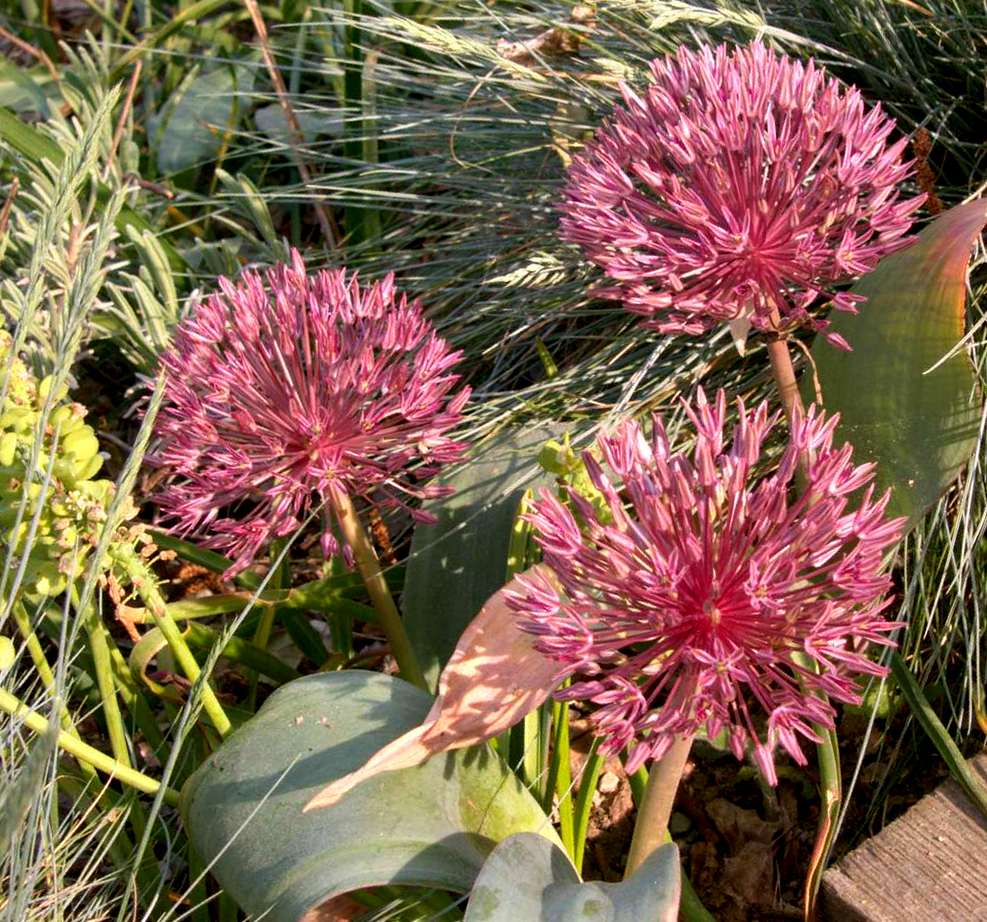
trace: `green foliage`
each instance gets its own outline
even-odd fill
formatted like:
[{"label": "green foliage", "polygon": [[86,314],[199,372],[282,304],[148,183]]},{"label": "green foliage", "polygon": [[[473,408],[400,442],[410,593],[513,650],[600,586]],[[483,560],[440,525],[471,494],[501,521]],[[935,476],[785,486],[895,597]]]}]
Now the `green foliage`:
[{"label": "green foliage", "polygon": [[670,844],[657,849],[634,874],[620,884],[583,883],[563,851],[546,839],[527,833],[518,833],[501,842],[490,855],[477,877],[463,922],[516,922],[521,919],[548,922],[575,922],[605,919],[615,922],[675,922],[679,917],[680,875],[678,849]]},{"label": "green foliage", "polygon": [[225,142],[224,137],[236,127],[241,108],[241,94],[249,98],[253,79],[252,70],[245,66],[221,66],[200,74],[194,68],[169,98],[150,126],[150,135],[159,173],[167,174],[178,173],[209,160],[217,155]]},{"label": "green foliage", "polygon": [[813,349],[816,376],[803,378],[804,398],[815,399],[813,384],[819,385],[824,407],[841,415],[839,434],[854,446],[856,459],[876,463],[875,490],[892,489],[888,514],[906,516],[911,524],[917,523],[966,466],[977,444],[984,405],[964,346],[966,285],[970,249],[987,221],[987,203],[979,199],[943,214],[923,230],[915,244],[890,256],[852,288],[867,299],[859,315],[833,315],[831,329],[845,336],[854,351],[840,352],[819,339]]},{"label": "green foliage", "polygon": [[469,460],[442,481],[454,491],[449,496],[427,503],[425,508],[437,517],[437,523],[416,526],[411,546],[402,601],[407,630],[426,677],[433,686],[462,633],[484,603],[504,584],[507,575],[505,565],[519,502],[526,489],[547,479],[532,459],[538,446],[555,427],[546,427],[521,433],[508,431],[477,447]]},{"label": "green foliage", "polygon": [[385,884],[426,886],[466,893],[494,844],[519,831],[536,832],[549,843],[558,842],[547,816],[500,759],[485,746],[436,758],[421,766],[383,774],[364,782],[333,807],[303,814],[301,809],[325,784],[359,768],[376,750],[421,722],[431,703],[429,696],[406,682],[376,673],[353,671],[308,676],[279,689],[258,713],[196,772],[183,790],[183,815],[196,849],[213,863],[214,874],[245,910],[276,922],[296,922],[312,907],[362,887]]},{"label": "green foliage", "polygon": [[[0,331],[0,366],[7,368],[8,393],[0,411],[0,526],[8,553],[16,555],[9,565],[19,567],[23,588],[30,596],[55,597],[85,572],[88,555],[97,542],[115,492],[113,481],[95,478],[103,463],[95,431],[84,422],[86,408],[51,390],[53,379],[49,376],[39,382],[11,350],[11,336]],[[123,525],[109,546],[100,569],[112,572],[114,557],[131,552],[135,541],[145,540],[142,525]],[[138,509],[129,502],[123,520],[133,519]]]},{"label": "green foliage", "polygon": [[[536,430],[543,419],[579,432],[627,413],[659,408],[677,425],[675,396],[702,382],[757,401],[770,393],[756,351],[740,362],[725,335],[696,341],[643,334],[617,306],[587,294],[597,277],[557,237],[557,194],[566,164],[615,100],[617,79],[641,80],[646,60],[686,42],[763,38],[797,55],[814,54],[897,116],[905,132],[926,125],[933,140],[929,163],[939,196],[950,206],[981,186],[984,149],[982,46],[987,24],[982,5],[964,0],[922,0],[931,15],[885,0],[743,3],[629,2],[599,5],[588,21],[568,2],[320,5],[291,1],[263,4],[272,50],[303,132],[294,138],[258,51],[246,7],[222,0],[89,6],[92,41],[57,19],[59,4],[0,2],[0,23],[49,55],[60,79],[4,43],[0,85],[0,108],[0,211],[19,180],[0,239],[0,294],[19,358],[36,381],[52,375],[53,410],[74,418],[81,450],[92,431],[67,399],[80,354],[95,344],[149,374],[195,292],[213,288],[216,274],[283,257],[286,242],[304,248],[311,262],[357,265],[369,278],[394,269],[403,288],[422,297],[442,332],[467,352],[465,364],[477,389],[467,433],[474,441],[514,425]],[[143,673],[174,677],[160,695],[128,669],[132,643],[100,618],[99,572],[59,558],[56,565],[89,579],[44,607],[3,599],[2,628],[16,640],[15,661],[2,679],[42,714],[57,696],[71,703],[62,725],[74,730],[77,707],[94,717],[104,746],[148,771],[179,784],[218,741],[212,726],[197,710],[222,650],[255,684],[261,666],[285,679],[294,669],[341,665],[353,651],[336,649],[311,612],[331,610],[341,630],[367,615],[358,586],[325,592],[271,583],[259,571],[240,574],[241,596],[179,602],[174,619],[204,625],[204,635],[185,634],[202,674],[189,688],[169,645],[160,646]],[[131,914],[130,892],[140,894],[146,916],[232,919],[236,909],[192,879],[205,866],[188,848],[173,816],[101,788],[82,763],[39,774],[23,766],[31,731],[17,718],[3,734],[2,784],[6,789],[25,770],[39,792],[2,873],[10,900],[0,907],[0,920],[47,919],[49,886],[58,892],[58,912],[74,921]],[[981,425],[968,463],[904,542],[900,559],[902,654],[954,736],[969,732],[984,688],[982,604],[987,595],[987,454]],[[503,557],[482,547],[487,512],[513,519],[518,499],[507,482],[495,486],[461,532],[443,533],[433,553],[426,528],[415,535],[405,602],[438,663],[485,595],[454,574],[469,559],[481,559],[491,586],[503,577]],[[20,559],[52,561],[40,540],[54,524],[38,493],[69,432],[24,427],[15,434],[14,461],[25,468],[26,502],[4,493],[5,509],[23,509],[4,582],[15,587]],[[524,748],[547,731],[520,725],[505,745],[543,795],[559,794],[570,841],[576,833],[568,770]],[[110,522],[73,522],[85,560],[101,559],[127,522],[129,495],[145,447],[138,441],[123,482],[102,503]],[[981,392],[987,380],[982,260],[974,260],[966,343]],[[878,741],[889,780],[873,798],[878,819],[899,764],[917,758],[913,733]],[[574,454],[565,443],[545,460],[553,476],[586,487]],[[317,201],[349,235],[341,248],[324,239],[312,208]],[[288,661],[282,670],[247,646],[270,613],[274,631],[263,653]],[[399,901],[408,919],[434,917],[442,903],[419,897]],[[136,886],[134,855],[143,840],[156,868]],[[161,886],[183,889],[188,903],[153,902]],[[426,564],[446,573],[442,592],[427,589]],[[158,632],[145,599],[137,629]],[[552,29],[573,39],[567,49],[542,40]],[[97,470],[80,484],[107,483]],[[235,87],[216,75],[243,74]],[[136,552],[129,573],[145,566]]]}]

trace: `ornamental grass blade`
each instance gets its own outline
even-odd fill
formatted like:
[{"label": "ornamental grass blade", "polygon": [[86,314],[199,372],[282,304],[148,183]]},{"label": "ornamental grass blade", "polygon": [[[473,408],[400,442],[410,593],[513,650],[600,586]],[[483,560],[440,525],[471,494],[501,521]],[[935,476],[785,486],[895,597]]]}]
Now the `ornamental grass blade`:
[{"label": "ornamental grass blade", "polygon": [[48,730],[32,745],[13,782],[5,786],[0,793],[0,862],[5,860],[12,844],[23,831],[22,825],[33,807],[37,805],[40,794],[45,784],[47,774],[51,771],[51,758],[56,749],[59,732],[59,722],[54,717],[61,705],[56,700]]},{"label": "ornamental grass blade", "polygon": [[317,813],[303,813],[302,808],[326,782],[352,772],[383,746],[421,722],[432,702],[428,695],[404,681],[378,673],[354,670],[310,675],[282,687],[194,773],[182,791],[182,815],[192,843],[227,893],[253,918],[276,922],[338,917],[339,898],[360,889],[382,885],[427,887],[467,893],[490,851],[501,840],[517,832],[539,833],[557,841],[548,817],[521,783],[492,752],[480,749],[433,758],[423,765],[371,778],[335,806]]},{"label": "ornamental grass blade", "polygon": [[[514,584],[513,580],[489,600],[466,629],[440,678],[438,696],[423,723],[399,737],[377,752],[357,770],[340,778],[313,797],[305,807],[306,812],[334,805],[352,788],[375,775],[419,765],[434,755],[479,744],[504,732],[545,701],[555,684],[558,665],[534,650],[532,636],[517,629],[515,616],[507,607],[503,596]],[[539,564],[535,569],[548,571]]]},{"label": "ornamental grass blade", "polygon": [[936,747],[953,777],[962,788],[971,801],[987,819],[987,789],[972,770],[931,706],[920,685],[899,653],[891,652],[891,669],[899,688],[911,711]]},{"label": "ornamental grass blade", "polygon": [[523,919],[544,922],[570,922],[606,920],[610,922],[674,922],[678,919],[681,882],[678,851],[675,845],[667,844],[654,851],[634,874],[622,883],[582,882],[565,853],[545,838],[527,833],[518,833],[500,843],[492,852],[477,877],[463,922],[518,922]]},{"label": "ornamental grass blade", "polygon": [[[852,289],[867,298],[858,315],[831,313],[832,331],[844,335],[854,351],[842,353],[818,337],[812,351],[825,408],[841,412],[840,432],[855,448],[855,459],[877,462],[876,489],[893,488],[887,515],[905,515],[913,525],[957,477],[975,449],[982,401],[964,345],[966,275],[971,249],[987,220],[987,202],[979,199],[947,211],[922,230],[915,244],[884,259]],[[810,375],[803,380],[803,397],[815,400]]]},{"label": "ornamental grass blade", "polygon": [[441,481],[455,492],[424,507],[438,518],[437,523],[417,525],[407,565],[402,607],[408,634],[429,683],[434,686],[440,672],[475,613],[504,584],[507,571],[506,559],[519,501],[526,488],[552,479],[537,463],[538,450],[545,441],[558,435],[558,427],[547,426],[521,431],[509,431],[484,444],[469,461]]}]

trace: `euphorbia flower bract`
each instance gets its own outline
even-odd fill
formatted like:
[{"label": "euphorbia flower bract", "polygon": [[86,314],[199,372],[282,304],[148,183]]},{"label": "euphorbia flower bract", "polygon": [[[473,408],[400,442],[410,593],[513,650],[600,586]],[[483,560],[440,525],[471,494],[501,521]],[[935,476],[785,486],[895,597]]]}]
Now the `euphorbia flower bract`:
[{"label": "euphorbia flower bract", "polygon": [[338,550],[329,519],[334,494],[372,498],[377,504],[406,504],[409,498],[436,495],[440,489],[423,483],[444,464],[459,459],[465,447],[446,433],[459,423],[469,388],[453,393],[460,377],[451,370],[460,357],[435,332],[418,305],[396,291],[392,275],[365,288],[343,269],[307,273],[297,251],[290,262],[264,272],[246,271],[236,283],[220,278],[219,291],[197,306],[177,330],[173,347],[164,354],[165,396],[156,424],[157,445],[152,459],[166,471],[165,484],[157,498],[160,509],[178,532],[205,535],[204,545],[227,553],[235,560],[228,575],[241,571],[271,539],[291,534],[308,514],[319,511],[326,517],[322,545],[327,554]]},{"label": "euphorbia flower bract", "polygon": [[[722,322],[743,318],[758,329],[779,332],[803,324],[825,333],[828,324],[809,312],[820,299],[831,299],[836,308],[853,311],[861,297],[832,287],[869,271],[881,257],[908,243],[904,237],[924,196],[901,199],[897,186],[910,174],[911,164],[902,160],[906,139],[888,143],[895,124],[877,105],[868,110],[859,91],[828,76],[810,60],[807,65],[755,43],[746,47],[680,48],[675,56],[651,61],[652,82],[639,93],[622,85],[623,102],[570,167],[561,224],[563,237],[580,245],[614,283],[598,293],[623,300],[625,308],[646,318],[645,326],[667,333],[701,333]],[[845,339],[831,332],[832,343],[847,349]]]},{"label": "euphorbia flower bract", "polygon": [[[738,759],[751,743],[755,760],[768,781],[776,783],[773,755],[779,745],[801,764],[806,762],[798,738],[818,739],[810,724],[833,726],[834,710],[828,699],[854,704],[860,701],[854,674],[882,675],[884,670],[865,654],[868,643],[891,645],[888,633],[901,626],[885,619],[890,579],[881,573],[884,551],[897,539],[903,520],[885,520],[887,496],[873,497],[873,464],[853,465],[850,446],[832,447],[836,416],[828,418],[812,409],[795,419],[790,440],[772,474],[755,480],[765,440],[778,421],[763,403],[750,413],[738,400],[739,419],[728,443],[725,432],[726,400],[722,390],[712,405],[701,392],[687,411],[696,431],[693,453],[673,452],[661,419],[655,416],[650,437],[632,420],[597,442],[610,476],[589,451],[584,456],[590,476],[606,503],[598,508],[570,489],[568,506],[544,489],[529,516],[545,562],[558,579],[558,587],[543,576],[526,577],[508,599],[521,628],[537,636],[536,649],[559,662],[558,678],[573,678],[557,697],[594,702],[593,720],[607,753],[629,748],[628,772],[663,754],[674,738],[704,729],[711,739],[725,731]],[[794,487],[800,457],[809,469],[804,491]]]}]

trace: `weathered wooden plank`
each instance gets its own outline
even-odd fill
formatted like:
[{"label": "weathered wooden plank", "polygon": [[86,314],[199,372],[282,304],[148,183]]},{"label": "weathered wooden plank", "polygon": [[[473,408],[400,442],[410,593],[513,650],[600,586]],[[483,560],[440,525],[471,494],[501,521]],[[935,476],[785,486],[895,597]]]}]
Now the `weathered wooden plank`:
[{"label": "weathered wooden plank", "polygon": [[[987,922],[987,819],[970,803],[956,783],[949,780],[843,859],[823,876],[822,911],[827,922]],[[974,771],[987,783],[987,752],[969,761]]]}]

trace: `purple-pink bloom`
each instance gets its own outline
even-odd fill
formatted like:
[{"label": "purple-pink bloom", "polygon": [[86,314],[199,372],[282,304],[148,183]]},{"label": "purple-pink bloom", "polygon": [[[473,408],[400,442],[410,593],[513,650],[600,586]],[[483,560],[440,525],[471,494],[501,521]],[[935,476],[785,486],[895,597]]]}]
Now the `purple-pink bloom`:
[{"label": "purple-pink bloom", "polygon": [[[611,476],[589,452],[583,455],[592,482],[605,498],[600,510],[571,489],[566,504],[544,489],[528,517],[557,586],[544,575],[521,577],[522,588],[507,599],[522,629],[536,636],[536,649],[559,662],[558,678],[573,678],[556,696],[598,704],[592,718],[605,751],[613,753],[630,746],[628,772],[663,754],[675,737],[704,729],[710,739],[726,730],[733,753],[741,759],[749,743],[765,779],[775,784],[774,751],[779,745],[800,764],[806,763],[798,738],[819,739],[811,724],[832,727],[835,713],[829,700],[860,703],[854,674],[883,675],[885,670],[866,656],[867,644],[893,645],[888,633],[901,626],[885,618],[891,579],[882,573],[882,557],[898,537],[904,519],[885,519],[888,494],[873,498],[873,464],[853,465],[850,446],[832,447],[837,418],[811,410],[795,419],[790,440],[772,474],[756,477],[766,438],[780,419],[763,402],[751,413],[738,401],[739,418],[727,443],[725,394],[721,391],[712,405],[700,391],[694,406],[685,406],[696,433],[692,453],[673,452],[661,419],[655,416],[650,437],[632,420],[598,439],[598,448]],[[800,458],[806,458],[808,482],[804,493],[794,485]]]},{"label": "purple-pink bloom", "polygon": [[[443,465],[459,459],[467,446],[446,434],[458,424],[470,391],[466,386],[453,395],[460,376],[450,371],[462,356],[437,335],[419,307],[395,290],[393,275],[364,288],[343,269],[307,274],[301,256],[294,251],[291,263],[278,265],[262,274],[247,270],[236,283],[221,277],[218,291],[197,306],[176,331],[174,346],[164,354],[165,396],[156,423],[157,444],[151,459],[167,472],[156,502],[177,533],[206,536],[203,544],[235,559],[228,576],[244,569],[271,539],[291,534],[313,511],[324,513],[323,548],[328,555],[339,549],[330,524],[334,496],[363,497],[380,505],[407,505],[410,499],[439,495],[443,491],[425,482]],[[408,506],[419,519],[425,514]]]},{"label": "purple-pink bloom", "polygon": [[[872,269],[881,257],[909,243],[904,236],[925,196],[901,199],[897,186],[911,173],[912,163],[902,161],[906,138],[888,144],[895,122],[876,105],[868,110],[858,89],[844,86],[809,61],[806,65],[757,43],[744,47],[680,48],[675,56],[651,61],[652,82],[640,94],[622,85],[623,102],[570,167],[561,227],[564,239],[578,243],[614,283],[598,293],[623,300],[626,309],[647,318],[644,325],[665,333],[701,333],[722,322],[743,318],[759,330],[781,332],[803,324],[825,333],[828,323],[809,314],[821,299],[831,300],[836,308],[854,312],[862,297],[832,288]],[[834,345],[850,348],[839,334],[827,333]]]}]

